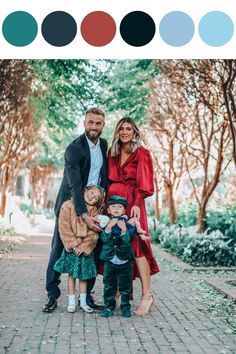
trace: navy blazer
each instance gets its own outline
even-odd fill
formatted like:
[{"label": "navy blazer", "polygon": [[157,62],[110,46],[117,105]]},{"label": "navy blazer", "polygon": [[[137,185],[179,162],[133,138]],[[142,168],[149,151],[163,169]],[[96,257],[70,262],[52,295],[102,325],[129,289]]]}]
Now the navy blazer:
[{"label": "navy blazer", "polygon": [[[72,197],[73,199],[76,212],[77,215],[80,215],[84,212],[88,212],[85,204],[83,190],[87,185],[91,162],[89,146],[86,137],[84,133],[73,141],[65,150],[65,163],[63,177],[59,191],[56,200],[54,210],[56,217],[57,215],[58,218],[61,206],[64,202]],[[100,185],[106,190],[107,184],[107,149],[108,145],[105,139],[100,138],[100,146],[103,158],[103,164],[100,172],[101,176],[101,181]]]}]

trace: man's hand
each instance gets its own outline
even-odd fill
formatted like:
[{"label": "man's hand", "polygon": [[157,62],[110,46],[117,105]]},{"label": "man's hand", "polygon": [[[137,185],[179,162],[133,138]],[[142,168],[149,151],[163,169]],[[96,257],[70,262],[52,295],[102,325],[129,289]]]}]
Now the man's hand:
[{"label": "man's hand", "polygon": [[121,234],[125,234],[127,230],[126,224],[125,224],[124,220],[119,220],[117,223],[117,224],[120,228],[121,230]]},{"label": "man's hand", "polygon": [[131,218],[133,217],[136,218],[139,222],[140,218],[140,207],[139,207],[135,205],[131,208],[130,217]]},{"label": "man's hand", "polygon": [[96,232],[100,232],[102,231],[100,227],[99,226],[99,221],[96,217],[88,216],[86,220],[84,221],[89,229],[90,229]]},{"label": "man's hand", "polygon": [[112,218],[108,223],[105,230],[107,233],[110,233],[113,226],[117,224],[118,219],[116,218]]}]

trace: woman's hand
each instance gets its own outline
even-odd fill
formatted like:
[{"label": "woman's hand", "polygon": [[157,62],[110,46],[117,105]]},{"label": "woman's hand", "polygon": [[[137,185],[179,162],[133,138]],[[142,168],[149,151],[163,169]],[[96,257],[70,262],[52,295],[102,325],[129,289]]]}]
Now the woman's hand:
[{"label": "woman's hand", "polygon": [[131,218],[133,217],[136,218],[139,222],[140,218],[140,207],[139,207],[135,205],[131,208],[130,217]]}]

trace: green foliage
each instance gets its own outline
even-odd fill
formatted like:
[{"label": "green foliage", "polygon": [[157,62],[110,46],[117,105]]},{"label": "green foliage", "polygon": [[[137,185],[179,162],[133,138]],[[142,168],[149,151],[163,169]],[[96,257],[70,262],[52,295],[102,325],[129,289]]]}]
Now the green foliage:
[{"label": "green foliage", "polygon": [[[187,227],[188,226],[196,225],[197,221],[197,217],[198,211],[197,206],[192,204],[188,204],[190,205],[184,205],[178,208],[177,213],[178,216],[175,222],[175,224],[180,224]],[[169,225],[169,212],[167,209],[166,211],[162,213],[161,217],[160,222],[165,225]]]},{"label": "green foliage", "polygon": [[220,230],[224,235],[230,239],[234,239],[236,243],[236,205],[234,205],[229,207],[223,208],[220,210],[210,210],[207,212],[206,225],[209,232],[216,230]]},{"label": "green foliage", "polygon": [[180,224],[186,227],[189,226],[196,225],[197,221],[197,217],[198,211],[197,206],[192,204],[188,204],[190,205],[186,205],[180,206],[182,207],[178,209],[178,217],[176,223]]},{"label": "green foliage", "polygon": [[13,227],[9,226],[5,226],[1,221],[0,223],[0,237],[3,236],[13,236],[15,235],[15,231]]},{"label": "green foliage", "polygon": [[156,76],[159,71],[155,60],[126,60],[120,61],[110,61],[110,67],[106,74],[106,97],[103,95],[104,104],[110,112],[114,112],[119,111],[122,116],[130,116],[141,124],[144,123],[147,115],[148,101],[149,90],[148,85],[149,78]]},{"label": "green foliage", "polygon": [[30,204],[23,203],[19,205],[21,211],[28,217],[38,214],[38,215],[42,215],[46,216],[46,218],[50,219],[54,219],[54,214],[53,210],[49,209],[36,208],[34,207]]},{"label": "green foliage", "polygon": [[79,120],[84,118],[84,112],[92,105],[97,105],[97,101],[99,80],[101,80],[100,67],[87,60],[30,60],[29,63],[35,71],[35,77],[34,81],[35,89],[35,95],[32,101],[35,110],[34,119],[41,127],[40,148],[35,158],[36,162],[41,164],[54,163],[55,167],[61,167],[63,163],[63,154],[66,146],[72,141],[75,136],[74,130],[78,124]]},{"label": "green foliage", "polygon": [[[215,266],[236,266],[236,243],[234,239],[230,239],[218,230],[213,231],[209,233],[209,230],[201,234],[197,232],[197,227],[193,226],[185,228],[174,225],[170,227],[157,226],[156,232],[151,231],[153,242],[159,242],[162,247],[186,262],[194,265]],[[158,228],[161,227],[161,232]]]}]

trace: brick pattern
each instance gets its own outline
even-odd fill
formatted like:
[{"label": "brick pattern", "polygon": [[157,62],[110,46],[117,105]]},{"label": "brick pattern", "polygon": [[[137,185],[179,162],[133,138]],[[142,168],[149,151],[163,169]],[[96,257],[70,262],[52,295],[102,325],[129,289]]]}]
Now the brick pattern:
[{"label": "brick pattern", "polygon": [[[152,286],[155,302],[150,315],[143,317],[137,317],[125,318],[120,315],[120,311],[117,306],[117,314],[111,318],[100,318],[99,313],[85,314],[79,310],[73,314],[68,314],[66,310],[67,302],[66,275],[62,276],[61,288],[62,292],[56,311],[52,314],[44,314],[41,309],[46,297],[44,288],[45,274],[50,245],[50,237],[31,237],[15,250],[11,258],[9,256],[0,261],[0,353],[32,353],[80,354],[145,353],[159,353],[163,354],[174,353],[199,353],[217,354],[236,353],[236,337],[229,329],[228,324],[218,317],[207,314],[202,303],[201,293],[196,283],[199,278],[198,274],[192,274],[171,269],[164,264],[160,264],[161,272],[157,275],[152,277]],[[98,277],[95,288],[94,296],[98,302],[102,302],[102,277]],[[134,294],[133,309],[138,305],[140,298],[140,284],[137,279],[134,284]]]}]

